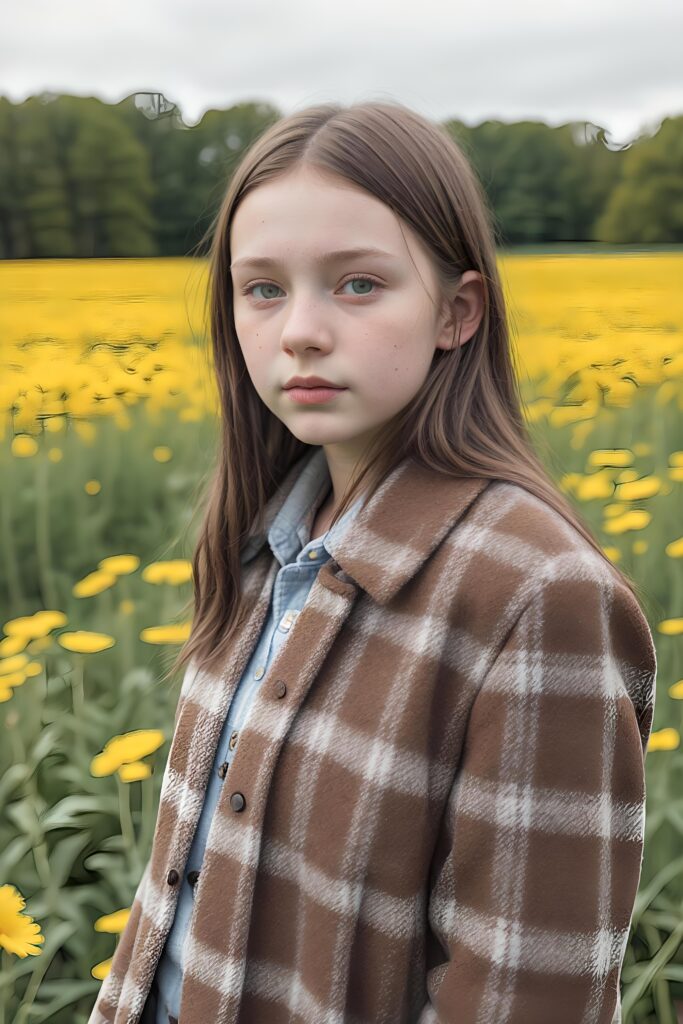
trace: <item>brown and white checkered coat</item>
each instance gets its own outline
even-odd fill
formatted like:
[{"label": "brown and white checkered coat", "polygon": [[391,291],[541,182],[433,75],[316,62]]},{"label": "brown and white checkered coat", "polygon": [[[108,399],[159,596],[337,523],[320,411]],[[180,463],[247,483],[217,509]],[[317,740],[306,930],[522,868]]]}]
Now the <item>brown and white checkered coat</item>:
[{"label": "brown and white checkered coat", "polygon": [[[320,573],[246,720],[211,826],[186,946],[179,1024],[612,1024],[620,1019],[619,977],[641,870],[644,835],[644,755],[653,718],[656,654],[642,609],[611,568],[559,514],[521,487],[498,481],[449,478],[405,458],[363,506]],[[266,543],[243,572],[252,610],[219,678],[187,670],[176,713],[176,727],[164,776],[152,853],[88,1024],[134,1024],[139,1021],[167,933],[218,739],[234,691],[258,638],[279,564]],[[294,481],[296,465],[269,504],[266,530]]]}]

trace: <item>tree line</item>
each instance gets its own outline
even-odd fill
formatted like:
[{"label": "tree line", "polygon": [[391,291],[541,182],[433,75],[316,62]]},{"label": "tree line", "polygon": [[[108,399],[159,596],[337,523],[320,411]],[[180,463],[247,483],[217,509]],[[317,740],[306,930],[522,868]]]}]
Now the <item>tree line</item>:
[{"label": "tree line", "polygon": [[[135,93],[114,104],[94,98],[43,93],[16,104],[0,96],[0,259],[180,256],[191,254],[212,220],[232,170],[252,141],[283,114],[268,102],[244,102],[222,110],[208,109],[195,126],[187,126],[178,107],[159,93]],[[555,127],[531,120],[509,124],[492,120],[471,127],[454,118],[443,122],[476,169],[493,213],[497,236],[502,246],[587,242],[618,244],[674,244],[683,242],[683,116],[664,119],[655,134],[643,134],[624,147],[610,147],[605,130],[589,122],[573,122]]]}]

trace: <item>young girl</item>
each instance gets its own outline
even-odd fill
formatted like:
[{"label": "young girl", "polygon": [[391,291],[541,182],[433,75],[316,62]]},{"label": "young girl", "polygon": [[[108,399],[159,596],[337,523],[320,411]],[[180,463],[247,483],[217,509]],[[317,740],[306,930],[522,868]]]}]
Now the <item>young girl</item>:
[{"label": "young girl", "polygon": [[221,412],[221,449],[194,560],[194,628],[176,666],[186,665],[150,857],[112,963],[90,1017],[91,1024],[437,1024],[609,1024],[620,1020],[619,980],[640,873],[644,832],[644,757],[653,715],[657,658],[633,583],[613,565],[546,474],[527,437],[513,365],[490,213],[470,163],[445,131],[396,102],[306,108],[274,124],[256,141],[233,175],[211,233],[210,323]]}]

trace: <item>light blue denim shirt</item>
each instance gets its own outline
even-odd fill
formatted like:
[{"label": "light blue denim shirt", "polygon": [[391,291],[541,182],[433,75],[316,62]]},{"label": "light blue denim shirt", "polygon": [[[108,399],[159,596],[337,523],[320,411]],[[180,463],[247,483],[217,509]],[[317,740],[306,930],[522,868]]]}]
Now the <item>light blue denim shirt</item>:
[{"label": "light blue denim shirt", "polygon": [[[282,566],[275,577],[269,608],[262,633],[236,689],[218,742],[216,754],[203,805],[182,881],[174,919],[158,964],[153,984],[157,1000],[156,1024],[168,1024],[178,1019],[182,978],[182,955],[184,938],[188,932],[193,906],[193,885],[201,868],[210,824],[240,733],[258,689],[307,598],[320,568],[333,552],[329,549],[359,510],[364,500],[363,493],[333,527],[320,537],[310,539],[310,531],[315,513],[330,490],[331,480],[323,447],[318,447],[305,463],[293,487],[272,523],[267,537],[271,550]],[[253,539],[242,551],[242,562],[253,553]]]}]

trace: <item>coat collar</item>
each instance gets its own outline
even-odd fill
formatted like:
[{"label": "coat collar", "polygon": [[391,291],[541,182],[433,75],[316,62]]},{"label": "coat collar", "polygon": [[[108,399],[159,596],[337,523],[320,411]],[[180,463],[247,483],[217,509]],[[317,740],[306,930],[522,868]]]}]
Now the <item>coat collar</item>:
[{"label": "coat collar", "polygon": [[[326,546],[347,582],[354,582],[362,588],[379,604],[386,604],[414,575],[491,481],[481,477],[455,477],[423,466],[411,456],[405,456],[391,471],[342,531],[337,532],[326,539]],[[259,552],[267,540],[268,532],[304,466],[315,459],[320,467],[327,472],[323,448],[316,446],[311,456],[308,452],[290,468],[281,485],[266,505],[263,529],[257,533],[251,531],[240,560],[245,565]]]}]

